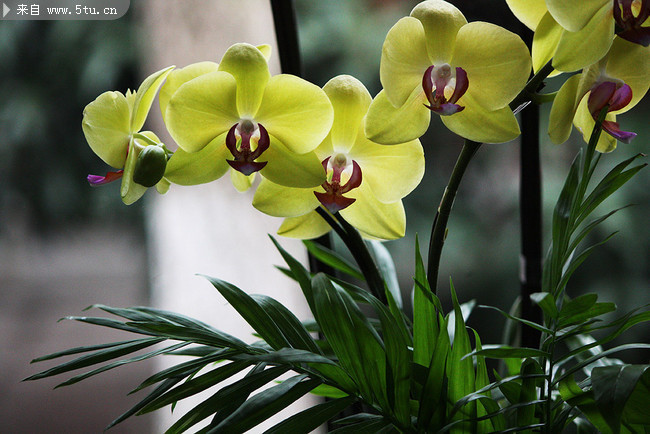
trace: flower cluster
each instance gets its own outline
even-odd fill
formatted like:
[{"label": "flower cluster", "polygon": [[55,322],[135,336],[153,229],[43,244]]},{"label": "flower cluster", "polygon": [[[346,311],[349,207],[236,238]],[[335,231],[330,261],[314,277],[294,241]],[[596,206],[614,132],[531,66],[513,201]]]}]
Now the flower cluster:
[{"label": "flower cluster", "polygon": [[[425,157],[419,139],[428,130],[432,113],[440,116],[444,125],[467,140],[479,143],[499,143],[513,140],[521,133],[512,105],[516,97],[536,92],[525,87],[532,70],[539,73],[550,63],[546,75],[583,69],[568,79],[557,95],[551,111],[549,134],[554,143],[567,140],[573,123],[585,136],[589,134],[599,113],[605,108],[608,112],[598,150],[605,153],[615,148],[617,140],[628,143],[636,134],[621,130],[615,116],[632,108],[648,90],[650,73],[649,30],[650,0],[614,0],[565,0],[506,0],[515,15],[536,32],[531,55],[519,36],[493,24],[467,21],[459,9],[443,0],[428,0],[421,3],[389,30],[382,48],[380,78],[383,88],[374,99],[359,80],[345,74],[332,79],[322,88],[290,74],[270,75],[268,64],[271,48],[240,43],[228,48],[220,62],[200,62],[178,69],[166,68],[149,76],[135,93],[105,92],[84,109],[83,130],[91,149],[109,165],[119,170],[87,177],[93,186],[122,179],[121,196],[126,205],[135,202],[153,185],[163,194],[171,184],[192,185],[210,182],[229,172],[234,187],[243,192],[256,185],[253,206],[266,214],[285,218],[278,233],[299,238],[315,238],[331,230],[322,213],[344,218],[368,238],[395,239],[405,234],[405,217],[402,200],[422,181]],[[163,120],[178,149],[172,153],[153,132],[141,130],[157,92]]]}]

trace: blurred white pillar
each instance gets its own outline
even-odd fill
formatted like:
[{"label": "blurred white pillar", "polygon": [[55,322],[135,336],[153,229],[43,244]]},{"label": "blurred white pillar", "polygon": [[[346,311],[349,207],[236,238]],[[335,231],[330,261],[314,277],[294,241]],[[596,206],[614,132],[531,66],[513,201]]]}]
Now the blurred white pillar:
[{"label": "blurred white pillar", "polygon": [[[236,192],[227,175],[216,182],[194,187],[173,186],[164,197],[150,191],[146,197],[148,208],[147,221],[151,263],[152,306],[189,315],[249,342],[253,341],[252,330],[205,279],[194,274],[201,273],[229,281],[247,292],[265,294],[277,299],[302,319],[311,316],[299,288],[272,266],[284,263],[266,234],[274,234],[281,221],[258,213],[251,205],[253,191],[243,194]],[[144,75],[173,64],[182,67],[197,61],[209,60],[218,62],[227,48],[235,42],[272,45],[271,73],[280,73],[270,3],[266,0],[148,0],[136,11],[144,25],[142,29]],[[261,432],[290,415],[315,403],[315,398],[308,397],[291,406],[268,423],[259,426],[249,432]],[[161,410],[157,432],[161,432],[198,402],[179,404],[173,414]],[[174,143],[164,130],[158,108],[155,103],[148,125],[168,144]],[[306,260],[306,255],[300,243],[282,238],[281,244],[299,259]],[[168,364],[179,360],[164,360]]]}]

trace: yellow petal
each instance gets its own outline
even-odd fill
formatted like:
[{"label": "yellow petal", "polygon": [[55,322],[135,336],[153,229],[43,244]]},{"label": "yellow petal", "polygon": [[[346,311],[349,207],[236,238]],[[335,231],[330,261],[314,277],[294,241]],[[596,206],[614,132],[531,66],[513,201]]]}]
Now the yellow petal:
[{"label": "yellow petal", "polygon": [[245,175],[235,170],[230,169],[230,173],[231,177],[231,181],[236,190],[243,193],[247,191],[252,185],[256,176],[256,172],[249,175]]},{"label": "yellow petal", "polygon": [[253,200],[253,206],[260,211],[268,215],[279,217],[297,217],[308,213],[312,211],[321,204],[314,194],[314,189],[310,188],[294,188],[282,186],[263,178],[256,190]]},{"label": "yellow petal", "polygon": [[386,204],[378,201],[368,186],[364,186],[363,181],[360,187],[349,192],[345,196],[354,198],[357,200],[346,208],[339,212],[345,220],[360,231],[375,238],[388,240],[400,238],[404,236],[406,227],[406,221],[405,212],[401,201]]},{"label": "yellow petal", "polygon": [[525,25],[532,30],[535,30],[538,24],[547,11],[546,3],[545,0],[506,0],[506,2],[515,16]]},{"label": "yellow petal", "polygon": [[198,152],[189,153],[179,148],[168,161],[165,173],[165,178],[176,184],[183,185],[195,185],[213,181],[224,175],[230,167],[225,159],[232,159],[233,157],[225,146],[225,134],[223,134],[213,140],[206,146]]},{"label": "yellow petal", "polygon": [[330,80],[323,88],[329,99],[332,104],[334,114],[334,118],[330,134],[332,145],[336,152],[347,152],[353,145],[358,132],[372,99],[369,93],[365,87],[360,81],[353,77],[348,75],[340,75]]},{"label": "yellow petal", "polygon": [[565,31],[554,19],[549,13],[546,13],[539,22],[533,38],[532,53],[533,70],[537,72],[552,59],[562,36]]},{"label": "yellow petal", "polygon": [[263,125],[269,133],[279,139],[287,148],[296,153],[304,153],[312,151],[320,144],[327,135],[331,127],[333,119],[333,110],[329,100],[321,88],[305,80],[289,74],[283,74],[272,77],[269,81],[263,96],[262,102],[255,116],[255,120]]},{"label": "yellow petal", "polygon": [[349,156],[358,163],[362,170],[362,182],[367,184],[378,200],[384,203],[388,203],[398,201],[410,193],[420,182],[423,176],[425,167],[424,152],[418,139],[409,142],[390,146],[379,145],[367,139],[361,131],[354,146],[349,152]]},{"label": "yellow petal", "polygon": [[427,68],[432,64],[427,53],[425,34],[422,24],[418,19],[410,17],[403,17],[389,30],[383,45],[380,66],[380,79],[389,100],[395,106],[402,106],[414,89],[421,87],[422,79]]},{"label": "yellow petal", "polygon": [[403,106],[396,108],[389,101],[384,90],[377,95],[371,104],[366,117],[365,128],[365,135],[374,142],[389,145],[403,143],[419,138],[426,132],[430,122],[430,110],[424,105],[427,101],[422,88],[416,88]]},{"label": "yellow petal", "polygon": [[319,237],[329,232],[331,229],[325,220],[317,213],[314,211],[302,216],[286,218],[281,225],[277,233],[282,236],[301,239],[311,239]]},{"label": "yellow petal", "polygon": [[283,143],[273,136],[270,136],[271,142],[269,149],[266,150],[258,160],[259,162],[268,161],[267,165],[260,171],[261,175],[275,183],[286,186],[303,188],[314,187],[322,184],[325,180],[325,172],[319,159],[314,152],[302,154],[297,154],[292,152],[285,147]]},{"label": "yellow petal", "polygon": [[410,15],[415,18],[421,21],[426,35],[426,44],[429,58],[433,64],[444,63],[448,63],[453,51],[457,31],[468,22],[461,11],[450,3],[442,0],[429,0],[418,4],[412,11]]},{"label": "yellow petal", "polygon": [[170,99],[174,92],[183,84],[199,76],[207,73],[216,71],[218,67],[218,63],[206,61],[192,64],[182,68],[173,70],[168,76],[164,84],[160,90],[159,97],[159,101],[161,112],[164,118],[166,113],[166,109]]},{"label": "yellow petal", "polygon": [[441,116],[441,120],[450,130],[464,138],[474,141],[484,143],[500,143],[512,140],[519,136],[520,132],[518,123],[511,109],[507,106],[497,110],[490,111],[482,107],[472,99],[471,95],[465,95],[461,100],[465,106],[464,110],[449,116]]},{"label": "yellow petal", "polygon": [[546,0],[546,4],[550,13],[561,26],[571,32],[576,32],[584,28],[605,4],[612,10],[612,0]]},{"label": "yellow petal", "polygon": [[263,55],[267,61],[268,62],[272,54],[272,47],[267,44],[257,45],[256,47]]},{"label": "yellow petal", "polygon": [[563,143],[569,138],[572,128],[573,119],[580,99],[576,100],[578,92],[578,88],[581,78],[581,74],[577,74],[569,78],[562,86],[555,98],[550,113],[548,132],[552,141],[557,144]]},{"label": "yellow petal", "polygon": [[[589,142],[595,122],[588,109],[588,96],[585,96],[578,106],[574,120],[574,124],[583,137],[583,140],[587,143]],[[617,140],[602,130],[596,148],[596,150],[602,153],[612,152],[617,146]],[[612,113],[608,113],[605,120],[616,121],[616,116]]]},{"label": "yellow petal", "polygon": [[468,93],[485,108],[492,110],[506,106],[524,87],[530,75],[531,69],[531,59],[528,49],[519,36],[498,26],[483,22],[473,22],[464,26],[458,31],[455,48],[451,62],[452,66],[461,67],[467,72],[469,83]]},{"label": "yellow petal", "polygon": [[151,75],[144,80],[137,91],[133,105],[131,124],[131,131],[136,132],[140,131],[146,119],[152,104],[153,100],[164,80],[175,66],[170,66]]},{"label": "yellow petal", "polygon": [[156,190],[157,190],[159,194],[166,194],[170,188],[170,185],[171,187],[170,181],[163,177],[156,185]]},{"label": "yellow petal", "polygon": [[606,71],[607,75],[623,80],[632,89],[633,97],[630,103],[621,110],[615,113],[623,113],[634,107],[646,94],[650,85],[650,51],[647,47],[616,37],[612,45],[607,62]]},{"label": "yellow petal", "polygon": [[129,144],[130,126],[130,115],[129,106],[126,98],[121,92],[104,92],[86,106],[83,113],[82,130],[91,149],[105,162],[112,167],[120,169],[124,167]]},{"label": "yellow petal", "polygon": [[167,107],[165,118],[168,131],[181,148],[188,152],[196,152],[200,150],[218,136],[226,132],[239,121],[236,106],[236,83],[234,78],[228,73],[217,71],[202,75],[180,86],[171,98]]},{"label": "yellow petal", "polygon": [[557,46],[556,52],[553,57],[553,66],[558,70],[568,72],[578,70],[584,67],[595,63],[605,56],[611,46],[614,36],[614,30],[615,22],[612,16],[612,5],[609,3],[602,7],[580,31],[574,32],[564,31]]},{"label": "yellow petal", "polygon": [[230,47],[223,56],[219,65],[219,70],[227,72],[233,76],[237,83],[237,106],[240,117],[245,118],[253,118],[258,109],[262,100],[263,93],[270,76],[266,59],[261,51],[256,47],[249,44],[239,43]]}]

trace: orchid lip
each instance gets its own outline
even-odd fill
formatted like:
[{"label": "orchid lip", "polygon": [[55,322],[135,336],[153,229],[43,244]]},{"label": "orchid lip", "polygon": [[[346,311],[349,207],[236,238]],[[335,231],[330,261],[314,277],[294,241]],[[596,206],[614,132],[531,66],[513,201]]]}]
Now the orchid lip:
[{"label": "orchid lip", "polygon": [[346,157],[342,154],[337,154],[334,158],[328,157],[322,162],[324,168],[328,176],[326,181],[321,185],[326,192],[313,192],[322,205],[332,213],[336,213],[346,208],[356,201],[356,199],[342,196],[351,190],[360,186],[362,181],[362,172],[360,167],[356,161],[352,160],[352,171],[348,180],[345,184],[341,185],[341,175],[349,165]]},{"label": "orchid lip", "polygon": [[[247,119],[232,126],[226,137],[226,146],[233,156],[235,160],[226,160],[231,167],[247,176],[259,171],[265,167],[267,162],[255,162],[270,146],[270,139],[267,131],[263,125]],[[257,146],[252,150],[251,142]]]},{"label": "orchid lip", "polygon": [[97,186],[104,185],[122,178],[123,174],[123,170],[119,170],[114,172],[107,172],[105,176],[88,174],[87,180],[91,186]]},{"label": "orchid lip", "polygon": [[434,65],[430,66],[425,72],[422,81],[422,85],[429,104],[425,104],[426,107],[440,115],[446,116],[461,112],[465,107],[455,103],[466,93],[469,86],[469,82],[466,71],[459,67],[453,68],[449,65],[445,63],[438,66]]},{"label": "orchid lip", "polygon": [[643,26],[650,16],[650,0],[614,0],[613,13],[617,28],[617,35],[622,38],[631,42],[639,44],[645,47],[650,46],[650,27]]}]

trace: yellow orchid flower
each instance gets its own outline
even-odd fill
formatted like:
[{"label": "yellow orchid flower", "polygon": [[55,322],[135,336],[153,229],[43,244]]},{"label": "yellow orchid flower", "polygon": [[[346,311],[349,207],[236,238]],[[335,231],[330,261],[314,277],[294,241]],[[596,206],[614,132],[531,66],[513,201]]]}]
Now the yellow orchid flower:
[{"label": "yellow orchid flower", "polygon": [[[321,164],[313,151],[328,133],[332,122],[332,108],[327,97],[320,88],[300,78],[286,74],[270,77],[267,61],[267,46],[257,47],[242,43],[231,46],[218,64],[202,64],[182,73],[165,93],[165,99],[161,101],[164,120],[171,135],[180,147],[171,160],[167,175],[175,182],[193,184],[211,181],[222,176],[231,168],[233,182],[240,191],[250,187],[255,172],[279,184],[300,187],[311,187],[322,184],[324,176]],[[191,176],[192,168],[196,170],[196,176]]]},{"label": "yellow orchid flower", "polygon": [[128,205],[138,200],[149,187],[156,185],[159,192],[164,193],[169,187],[169,183],[163,176],[168,158],[167,151],[157,136],[149,131],[141,132],[155,95],[165,79],[174,67],[172,66],[155,73],[146,78],[136,92],[127,91],[126,95],[116,91],[105,92],[84,108],[82,127],[86,140],[93,151],[109,165],[120,170],[113,172],[108,172],[105,176],[89,175],[88,180],[91,185],[102,185],[121,178],[122,182],[120,192],[123,202]]},{"label": "yellow orchid flower", "polygon": [[373,101],[367,116],[366,133],[370,139],[383,144],[401,143],[420,137],[428,128],[432,111],[440,115],[443,122],[449,129],[463,137],[478,142],[499,143],[515,139],[520,133],[516,119],[508,105],[523,88],[530,74],[531,62],[527,47],[518,36],[500,27],[484,22],[468,23],[462,13],[454,6],[442,0],[428,0],[417,5],[408,17],[401,18],[389,31],[383,45],[380,68],[380,79],[384,88]]},{"label": "yellow orchid flower", "polygon": [[650,43],[650,0],[506,0],[510,8],[520,21],[535,31],[532,52],[534,71],[537,71],[552,59],[552,65],[558,71],[568,72],[578,70],[595,63],[607,53],[616,34],[627,40],[647,47]]},{"label": "yellow orchid flower", "polygon": [[598,62],[588,67],[584,71],[569,78],[561,88],[554,100],[549,119],[549,136],[554,143],[563,143],[570,135],[572,122],[583,135],[584,140],[588,141],[599,112],[608,104],[608,113],[602,129],[607,133],[601,135],[596,149],[601,152],[609,152],[615,149],[618,140],[628,144],[636,134],[622,131],[616,121],[616,115],[630,110],[642,99],[650,86],[650,50],[639,45],[616,37],[608,54]]},{"label": "yellow orchid flower", "polygon": [[333,214],[337,212],[366,237],[385,239],[395,239],[403,236],[405,231],[405,214],[401,199],[411,192],[421,181],[424,171],[424,154],[418,139],[391,146],[380,145],[366,138],[364,131],[365,117],[372,99],[363,84],[353,77],[342,74],[330,80],[323,89],[331,101],[334,111],[334,121],[330,132],[315,151],[326,174],[326,179],[318,188],[290,188],[263,179],[256,191],[253,204],[259,210],[272,216],[287,217],[278,231],[280,235],[299,238],[314,238],[328,232],[331,228],[314,210],[321,205]]}]

